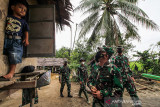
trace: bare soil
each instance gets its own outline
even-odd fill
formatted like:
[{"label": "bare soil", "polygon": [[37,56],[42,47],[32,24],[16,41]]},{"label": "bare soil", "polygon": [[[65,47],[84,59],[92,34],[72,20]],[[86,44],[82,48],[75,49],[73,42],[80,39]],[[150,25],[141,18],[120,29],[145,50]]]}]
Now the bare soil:
[{"label": "bare soil", "polygon": [[[34,107],[91,107],[92,105],[92,103],[91,104],[87,104],[86,100],[83,94],[82,95],[83,98],[79,98],[78,96],[79,88],[79,84],[75,82],[72,82],[71,85],[71,92],[73,96],[73,98],[68,98],[67,95],[67,87],[65,84],[64,93],[63,91],[64,96],[62,99],[60,96],[60,84],[58,80],[58,76],[56,75],[52,75],[52,80],[50,85],[43,87],[40,88],[40,90],[38,90],[39,99],[39,103],[34,105]],[[139,90],[137,91],[138,95],[141,100],[142,104],[143,107],[160,107],[160,92],[159,90],[155,91],[151,91],[146,89],[147,90]],[[20,90],[16,92],[2,101],[0,103],[0,107],[20,107],[18,106],[22,104],[22,91]],[[128,100],[132,101],[129,95],[125,90],[124,96],[124,100]],[[126,107],[133,107],[132,103],[124,103],[123,106]],[[156,84],[152,84],[149,86],[159,88],[160,90],[160,86]],[[92,102],[92,97],[93,96],[89,95],[89,98],[91,102]],[[137,85],[136,84],[137,89],[143,88]],[[31,105],[27,104],[29,105],[27,105],[23,107],[28,107]]]}]

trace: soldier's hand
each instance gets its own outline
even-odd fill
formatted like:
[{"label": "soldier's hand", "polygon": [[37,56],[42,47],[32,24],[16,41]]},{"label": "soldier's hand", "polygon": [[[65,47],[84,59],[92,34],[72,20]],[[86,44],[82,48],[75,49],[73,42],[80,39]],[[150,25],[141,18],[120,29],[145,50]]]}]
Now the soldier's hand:
[{"label": "soldier's hand", "polygon": [[82,84],[82,81],[78,82],[81,84]]},{"label": "soldier's hand", "polygon": [[92,95],[94,92],[95,94],[97,90],[95,86],[93,86],[91,87]]},{"label": "soldier's hand", "polygon": [[131,77],[131,78],[135,83],[135,81],[134,77]]},{"label": "soldier's hand", "polygon": [[100,91],[99,90],[95,92],[97,93],[93,93],[93,96],[101,100],[102,98]]}]

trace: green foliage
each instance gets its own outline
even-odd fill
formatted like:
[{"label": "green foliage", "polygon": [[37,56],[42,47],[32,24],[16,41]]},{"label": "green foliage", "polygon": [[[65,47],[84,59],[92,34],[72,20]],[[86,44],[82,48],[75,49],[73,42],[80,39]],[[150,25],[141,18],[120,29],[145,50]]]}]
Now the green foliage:
[{"label": "green foliage", "polygon": [[61,49],[56,51],[56,58],[65,58],[70,59],[70,52],[71,50],[69,48],[63,47]]},{"label": "green foliage", "polygon": [[80,58],[82,58],[83,57],[86,61],[86,63],[89,62],[92,57],[94,57],[94,53],[90,47],[86,47],[86,42],[84,41],[82,42],[78,42],[77,41],[76,46],[74,50],[72,50],[70,58],[70,63],[71,61],[72,68],[77,69],[78,65],[79,63],[80,65]]},{"label": "green foliage", "polygon": [[[140,40],[140,37],[137,31],[138,31],[138,28],[131,22],[136,22],[142,25],[146,26],[146,28],[157,30],[158,30],[158,26],[151,20],[149,18],[145,12],[136,5],[138,1],[139,0],[81,0],[80,4],[75,10],[75,11],[79,10],[85,12],[82,14],[86,14],[88,15],[79,25],[81,28],[79,35],[79,39],[85,37],[90,31],[91,33],[91,34],[88,40],[88,44],[91,46],[92,46],[96,43],[98,43],[102,41],[105,41],[105,44],[108,45],[116,45],[121,44],[120,42],[123,37],[126,39],[133,38],[131,39],[136,39]],[[119,28],[123,27],[123,31],[125,32],[125,35],[121,35],[122,33],[122,29]]]},{"label": "green foliage", "polygon": [[67,58],[69,63],[70,68],[76,70],[78,67],[80,63],[80,58],[81,58],[83,57],[86,61],[86,65],[90,60],[90,59],[94,57],[94,51],[91,51],[93,50],[89,47],[86,47],[86,41],[82,41],[84,42],[77,42],[74,50],[70,50],[69,48],[63,47],[59,50],[56,51],[56,58]]},{"label": "green foliage", "polygon": [[137,56],[141,57],[140,58],[140,60],[139,60],[142,64],[144,69],[146,72],[147,73],[152,66],[151,60],[148,58],[150,57],[149,50],[144,51],[143,53],[139,52],[137,52]]},{"label": "green foliage", "polygon": [[142,67],[142,72],[149,73],[147,72],[154,74],[160,74],[160,64],[159,53],[155,53],[151,52],[150,54],[149,50],[146,50],[142,52],[138,52],[138,50],[136,55],[133,55],[139,57],[139,59],[138,63],[140,63]]}]

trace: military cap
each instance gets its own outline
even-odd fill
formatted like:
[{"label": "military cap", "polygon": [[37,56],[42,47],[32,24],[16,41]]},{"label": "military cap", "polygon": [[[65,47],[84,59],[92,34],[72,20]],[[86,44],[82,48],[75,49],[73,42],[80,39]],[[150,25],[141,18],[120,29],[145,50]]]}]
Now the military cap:
[{"label": "military cap", "polygon": [[112,56],[114,52],[112,48],[110,47],[108,47],[104,45],[103,48],[109,56]]},{"label": "military cap", "polygon": [[98,51],[99,50],[96,54],[95,59],[98,63],[98,59],[104,55],[100,54],[103,52],[106,52],[109,57],[110,58],[113,54],[114,52],[112,48],[110,47],[108,47],[104,45],[103,47],[98,47]]}]

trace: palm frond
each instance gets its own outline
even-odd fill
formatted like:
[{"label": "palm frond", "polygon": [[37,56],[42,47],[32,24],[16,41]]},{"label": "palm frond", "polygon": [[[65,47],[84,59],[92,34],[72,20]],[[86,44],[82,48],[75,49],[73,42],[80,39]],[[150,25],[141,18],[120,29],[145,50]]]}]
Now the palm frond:
[{"label": "palm frond", "polygon": [[124,0],[131,3],[137,3],[139,1],[137,0]]},{"label": "palm frond", "polygon": [[117,11],[117,15],[120,23],[121,24],[125,27],[127,32],[125,33],[129,32],[131,33],[129,34],[133,34],[129,36],[131,37],[139,40],[140,38],[140,37],[137,31],[138,29],[135,25],[130,22],[126,17],[122,15],[118,12]]},{"label": "palm frond", "polygon": [[102,24],[103,20],[103,17],[101,17],[101,18],[97,23],[94,28],[92,33],[87,43],[87,44],[91,46],[95,41],[98,35],[99,36],[100,36],[100,32],[99,32],[103,23]]},{"label": "palm frond", "polygon": [[97,22],[98,18],[98,13],[99,15],[98,11],[92,14],[82,21],[79,25],[81,28],[81,30],[79,34],[79,39],[83,37],[85,34],[86,36],[87,31],[88,33],[93,27],[94,29],[94,27]]},{"label": "palm frond", "polygon": [[[131,21],[137,22],[141,24],[146,26],[146,28],[157,30],[158,30],[158,25],[151,20],[149,18],[145,12],[136,5],[136,3],[139,1],[137,0],[82,0],[80,4],[75,10],[80,10],[84,11],[83,15],[88,15],[88,17],[82,21],[79,25],[80,25],[81,29],[79,36],[79,38],[83,37],[92,30],[91,35],[89,38],[88,43],[90,46],[94,43],[100,40],[104,40],[105,38],[105,42],[106,46],[108,43],[109,45],[118,44],[118,42],[122,41],[123,37],[120,30],[122,30],[119,28],[123,27],[123,28],[125,39],[127,39],[131,38],[140,40],[140,37],[138,33],[138,29]],[[118,17],[113,17],[116,16]],[[119,21],[116,20],[118,19]]]},{"label": "palm frond", "polygon": [[86,43],[89,45],[93,45],[97,39],[100,39],[103,35],[103,30],[105,33],[106,29],[105,30],[106,25],[105,27],[106,22],[105,21],[106,11],[104,11],[101,17],[97,22],[97,23],[94,28],[88,42]]},{"label": "palm frond", "polygon": [[96,3],[99,3],[99,0],[83,0],[79,3],[81,4],[73,10],[76,11],[81,11],[79,10],[84,11],[86,9],[93,7]]},{"label": "palm frond", "polygon": [[144,17],[137,14],[132,11],[127,10],[123,10],[122,13],[126,16],[132,19],[132,20],[138,22],[136,23],[141,23],[141,24],[146,26],[146,28],[150,28],[154,30],[159,30],[158,25],[151,20],[149,20],[149,19]]},{"label": "palm frond", "polygon": [[148,17],[148,15],[141,9],[134,4],[131,3],[123,0],[119,0],[116,2],[116,6],[118,7],[114,7],[120,10],[129,10],[134,12],[145,17]]},{"label": "palm frond", "polygon": [[101,9],[101,5],[97,3],[91,7],[87,9],[86,10],[82,15],[84,15],[88,14],[93,13],[98,10],[100,13]]}]

